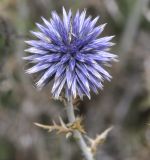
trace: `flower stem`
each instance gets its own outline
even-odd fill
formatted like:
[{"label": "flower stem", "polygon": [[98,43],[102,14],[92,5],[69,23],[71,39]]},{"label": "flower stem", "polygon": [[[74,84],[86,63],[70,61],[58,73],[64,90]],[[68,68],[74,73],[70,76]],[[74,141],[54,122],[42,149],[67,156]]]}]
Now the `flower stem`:
[{"label": "flower stem", "polygon": [[[76,130],[77,131],[74,131],[73,135],[75,139],[76,139],[78,144],[80,148],[83,153],[86,160],[94,160],[93,154],[92,154],[87,145],[81,133],[80,132]],[[67,110],[67,114],[69,122],[71,122],[71,123],[75,121],[76,120],[73,106],[72,99],[71,97],[67,102],[67,108],[66,106]]]}]

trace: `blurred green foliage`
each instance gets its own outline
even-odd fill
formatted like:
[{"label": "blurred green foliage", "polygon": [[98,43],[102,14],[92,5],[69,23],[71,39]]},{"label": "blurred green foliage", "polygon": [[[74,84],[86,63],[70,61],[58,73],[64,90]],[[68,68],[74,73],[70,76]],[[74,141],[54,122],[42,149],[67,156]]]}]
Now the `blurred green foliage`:
[{"label": "blurred green foliage", "polygon": [[15,160],[15,148],[11,142],[10,142],[6,139],[1,137],[0,140],[0,159],[3,160]]}]

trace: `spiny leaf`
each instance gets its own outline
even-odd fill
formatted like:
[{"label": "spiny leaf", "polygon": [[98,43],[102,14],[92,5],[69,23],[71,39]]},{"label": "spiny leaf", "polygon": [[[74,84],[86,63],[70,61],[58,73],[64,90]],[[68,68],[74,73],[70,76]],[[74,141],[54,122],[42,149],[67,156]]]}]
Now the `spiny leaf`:
[{"label": "spiny leaf", "polygon": [[72,134],[71,133],[75,130],[77,130],[82,133],[85,134],[85,131],[82,125],[81,126],[82,119],[78,117],[73,123],[65,124],[61,117],[59,117],[60,125],[59,125],[54,121],[53,120],[53,125],[45,125],[38,123],[34,123],[35,125],[41,128],[49,130],[47,131],[50,132],[55,131],[59,134],[66,134],[66,137],[69,137],[67,136]]},{"label": "spiny leaf", "polygon": [[86,133],[84,129],[84,128],[81,123],[82,123],[82,118],[81,117],[77,117],[75,121],[73,123],[69,123],[67,126],[72,129],[74,130],[78,130],[80,132],[84,134]]},{"label": "spiny leaf", "polygon": [[93,154],[95,154],[99,145],[102,145],[106,139],[108,134],[113,128],[114,127],[109,127],[109,128],[105,130],[105,131],[98,135],[97,135],[95,139],[93,139],[87,136],[86,137],[90,144],[90,149]]}]

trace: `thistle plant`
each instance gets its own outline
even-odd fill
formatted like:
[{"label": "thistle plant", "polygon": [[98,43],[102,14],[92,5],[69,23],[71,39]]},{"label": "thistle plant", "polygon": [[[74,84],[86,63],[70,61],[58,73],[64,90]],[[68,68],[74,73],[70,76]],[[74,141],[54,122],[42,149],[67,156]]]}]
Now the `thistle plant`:
[{"label": "thistle plant", "polygon": [[[86,95],[90,100],[91,96],[91,92],[98,94],[98,90],[103,88],[103,80],[111,80],[111,75],[105,70],[105,66],[110,65],[112,61],[117,61],[117,56],[109,52],[109,48],[115,43],[110,42],[114,36],[99,37],[101,34],[106,24],[96,26],[99,17],[92,19],[91,16],[86,17],[86,9],[80,13],[78,10],[74,16],[71,10],[67,11],[63,8],[62,10],[63,14],[62,18],[58,15],[56,11],[52,11],[50,20],[46,20],[42,16],[43,24],[35,23],[39,31],[30,31],[36,38],[35,40],[24,41],[31,47],[25,50],[29,54],[25,57],[22,58],[27,61],[32,65],[31,68],[27,69],[25,73],[31,74],[40,73],[41,77],[36,83],[37,88],[41,89],[49,83],[53,83],[51,91],[53,99],[59,99],[65,94],[65,101],[68,119],[69,123],[66,125],[60,117],[60,126],[53,121],[53,125],[49,126],[36,123],[39,127],[47,129],[51,132],[51,131],[55,130],[59,133],[63,133],[67,135],[67,137],[71,134],[76,139],[79,146],[83,153],[86,160],[94,160],[94,154],[92,151],[92,146],[96,147],[103,140],[104,140],[107,134],[110,129],[106,130],[101,136],[99,135],[95,140],[90,138],[87,136],[83,126],[81,124],[81,117],[76,118],[74,111],[73,102],[78,96],[81,100]],[[89,145],[86,143],[89,142]]]}]

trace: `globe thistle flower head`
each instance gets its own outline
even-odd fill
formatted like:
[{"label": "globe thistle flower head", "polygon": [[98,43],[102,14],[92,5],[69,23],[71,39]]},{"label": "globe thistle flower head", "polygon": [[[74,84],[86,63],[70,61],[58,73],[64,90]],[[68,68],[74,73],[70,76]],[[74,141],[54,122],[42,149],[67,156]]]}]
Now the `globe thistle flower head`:
[{"label": "globe thistle flower head", "polygon": [[31,54],[23,58],[25,60],[32,64],[32,67],[26,70],[27,74],[32,74],[40,72],[42,75],[38,81],[36,82],[36,86],[41,89],[53,79],[53,85],[51,91],[54,98],[57,100],[64,90],[66,98],[76,98],[77,95],[82,99],[84,95],[90,98],[90,90],[98,94],[98,89],[102,89],[103,87],[102,83],[105,79],[110,81],[111,77],[110,75],[104,68],[104,64],[109,64],[117,59],[117,56],[113,54],[108,52],[109,48],[114,44],[110,41],[114,36],[99,37],[104,29],[105,24],[100,25],[96,27],[96,23],[99,17],[92,19],[91,16],[86,17],[86,12],[85,10],[81,12],[77,11],[73,17],[71,9],[68,13],[63,7],[63,16],[61,19],[58,14],[53,10],[51,14],[52,17],[49,21],[42,17],[43,24],[36,23],[36,27],[40,30],[35,32],[31,30],[31,33],[38,39],[34,40],[25,41],[31,47],[25,50]]}]

